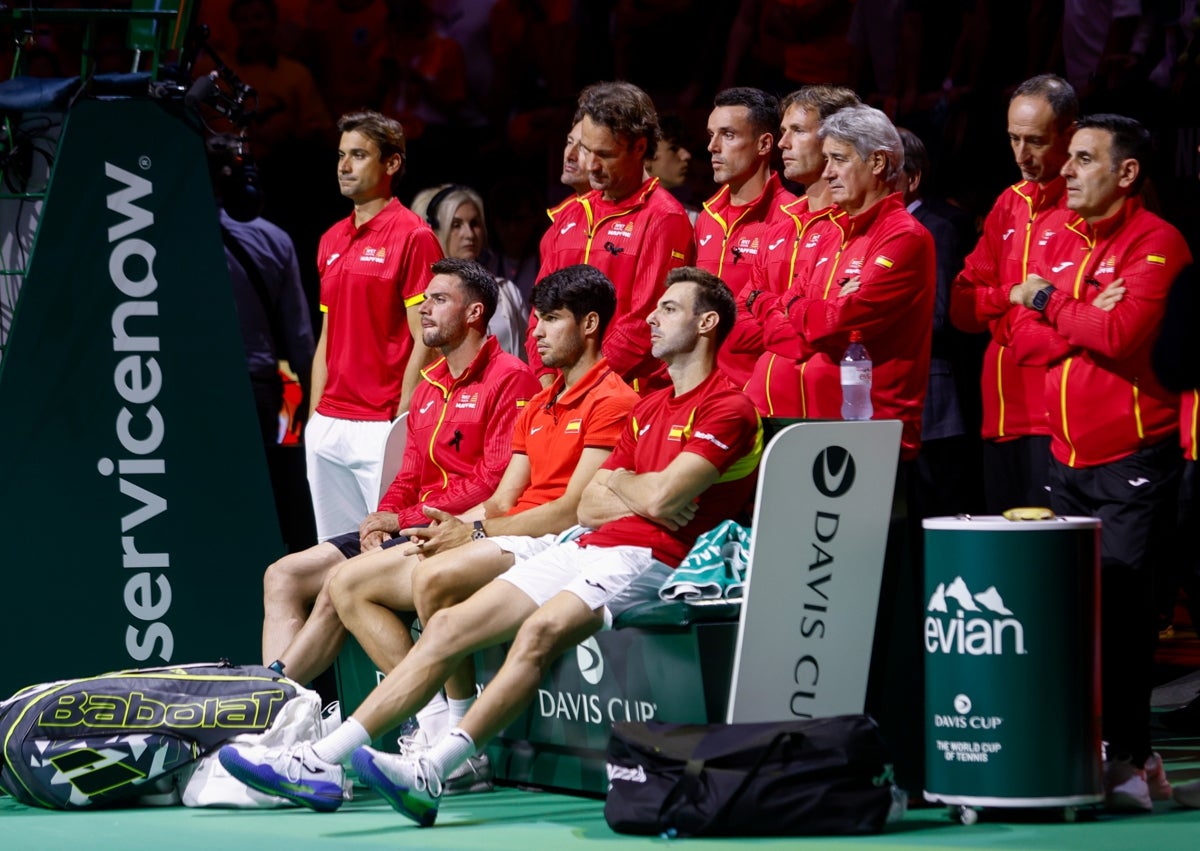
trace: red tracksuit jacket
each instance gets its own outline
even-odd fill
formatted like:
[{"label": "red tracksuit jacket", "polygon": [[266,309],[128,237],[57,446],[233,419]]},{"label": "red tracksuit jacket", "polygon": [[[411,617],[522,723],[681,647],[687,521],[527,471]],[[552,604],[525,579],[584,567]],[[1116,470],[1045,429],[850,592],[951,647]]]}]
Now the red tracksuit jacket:
[{"label": "red tracksuit jacket", "polygon": [[982,437],[992,440],[1004,440],[1027,435],[1044,435],[1050,433],[1043,395],[1044,374],[1041,369],[1020,366],[1011,350],[997,341],[997,324],[1016,308],[1006,300],[1011,286],[1024,281],[1031,266],[1056,233],[1061,231],[1070,215],[1065,207],[1065,180],[1060,176],[1044,184],[1023,180],[1002,192],[986,219],[981,238],[952,285],[950,314],[953,325],[970,334],[986,330],[993,334],[984,355],[981,380],[982,398]]},{"label": "red tracksuit jacket", "polygon": [[[1073,467],[1090,467],[1115,461],[1174,436],[1180,427],[1179,396],[1161,387],[1151,367],[1150,352],[1164,312],[1168,290],[1181,269],[1192,260],[1180,231],[1144,208],[1139,198],[1131,198],[1112,216],[1091,226],[1075,215],[1052,241],[1032,270],[1056,286],[1042,314],[1022,306],[1021,318],[1013,324],[1012,345],[1019,361],[1044,368],[1044,396],[1050,417],[1051,451],[1059,461]],[[1109,313],[1090,306],[1097,294],[1117,279],[1124,279],[1126,294]]]},{"label": "red tracksuit jacket", "polygon": [[[902,459],[915,458],[920,446],[921,419],[928,374],[936,284],[934,243],[928,230],[906,211],[901,195],[895,192],[855,217],[840,210],[811,224],[800,246],[795,283],[782,297],[764,295],[755,302],[755,312],[762,317],[766,350],[745,390],[764,415],[788,417],[841,418],[840,362],[852,330],[860,330],[873,362],[872,399],[875,419],[896,418],[902,421]],[[855,276],[861,280],[860,290],[845,298],[838,297],[840,284]]]}]

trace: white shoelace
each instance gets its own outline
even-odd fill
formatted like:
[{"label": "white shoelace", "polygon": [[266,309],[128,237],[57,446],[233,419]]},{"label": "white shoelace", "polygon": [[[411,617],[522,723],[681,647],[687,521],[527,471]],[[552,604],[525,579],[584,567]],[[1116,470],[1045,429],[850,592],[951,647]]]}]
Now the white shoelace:
[{"label": "white shoelace", "polygon": [[427,792],[431,797],[440,798],[443,790],[442,781],[427,758],[422,754],[412,758],[414,781],[414,788],[418,791]]}]

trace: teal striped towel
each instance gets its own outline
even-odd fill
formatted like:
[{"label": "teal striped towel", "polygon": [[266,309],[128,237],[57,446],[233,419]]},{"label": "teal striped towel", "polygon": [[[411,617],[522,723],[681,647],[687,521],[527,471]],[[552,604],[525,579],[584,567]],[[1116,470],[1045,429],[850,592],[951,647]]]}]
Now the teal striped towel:
[{"label": "teal striped towel", "polygon": [[665,601],[698,602],[708,600],[740,600],[744,592],[744,584],[749,570],[750,530],[731,520],[726,520],[710,531],[700,535],[690,552],[659,590],[659,597]]}]

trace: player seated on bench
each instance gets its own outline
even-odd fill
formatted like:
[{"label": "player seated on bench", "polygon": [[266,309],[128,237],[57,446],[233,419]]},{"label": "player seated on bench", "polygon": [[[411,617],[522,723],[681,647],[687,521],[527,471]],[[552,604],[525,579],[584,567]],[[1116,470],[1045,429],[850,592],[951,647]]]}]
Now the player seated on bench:
[{"label": "player seated on bench", "polygon": [[[665,575],[686,556],[696,536],[742,508],[752,496],[762,445],[762,427],[751,402],[715,367],[716,353],[734,321],[736,309],[731,291],[711,273],[683,266],[667,274],[665,291],[650,316],[652,353],[666,364],[673,384],[638,401],[614,451],[586,486],[579,504],[579,521],[593,530],[565,544],[530,538],[507,539],[516,564],[463,602],[435,613],[418,642],[343,725],[319,741],[283,748],[231,744],[220,751],[221,764],[242,782],[320,811],[336,810],[342,803],[343,762],[351,762],[361,778],[397,810],[423,826],[434,822],[446,779],[525,709],[551,663],[568,649],[603,627],[641,595],[655,594]],[[393,756],[370,749],[369,743],[423,706],[463,660],[478,650],[512,640],[506,661],[464,717],[432,746]]]},{"label": "player seated on bench", "polygon": [[379,503],[379,510],[365,517],[359,529],[289,555],[269,566],[264,576],[263,661],[298,682],[307,682],[333,664],[346,635],[329,598],[328,579],[339,565],[360,553],[407,542],[397,536],[401,528],[427,522],[421,508],[431,502],[449,513],[467,512],[492,494],[512,456],[511,432],[521,407],[542,388],[525,364],[503,351],[485,331],[496,304],[497,288],[494,277],[475,261],[444,259],[432,265],[433,274],[419,309],[425,346],[439,349],[442,356],[423,370],[406,419],[407,439],[400,470]]},{"label": "player seated on bench", "polygon": [[[610,369],[600,350],[603,334],[616,309],[615,288],[603,273],[588,265],[571,265],[544,278],[532,291],[538,326],[533,330],[542,364],[559,371],[553,383],[535,396],[520,414],[513,432],[513,456],[494,495],[483,504],[484,520],[467,523],[427,504],[424,512],[432,519],[430,526],[401,529],[414,543],[365,553],[341,566],[329,586],[337,615],[382,672],[394,669],[413,645],[409,625],[396,615],[416,611],[425,624],[437,610],[462,601],[515,562],[507,542],[511,536],[552,537],[576,524],[577,505],[585,486],[616,445],[638,395]],[[416,715],[420,728],[407,746],[429,744],[461,719],[476,697],[473,660],[467,658],[446,683],[446,699],[437,694]],[[482,753],[463,768],[464,787],[447,784],[447,790],[490,788],[491,769]]]}]

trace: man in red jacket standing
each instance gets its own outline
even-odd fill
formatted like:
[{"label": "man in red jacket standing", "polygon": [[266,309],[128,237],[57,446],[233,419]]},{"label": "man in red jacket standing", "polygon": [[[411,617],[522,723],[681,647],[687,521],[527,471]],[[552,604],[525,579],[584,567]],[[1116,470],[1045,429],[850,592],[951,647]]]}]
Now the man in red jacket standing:
[{"label": "man in red jacket standing", "polygon": [[[902,176],[903,147],[895,127],[881,111],[861,105],[842,109],[825,120],[820,131],[826,163],[825,174],[835,206],[830,217],[812,223],[799,246],[795,280],[781,296],[751,293],[745,301],[762,324],[766,350],[745,390],[762,414],[787,417],[841,418],[840,361],[853,330],[859,330],[874,362],[872,397],[875,417],[902,420],[902,460],[913,461],[919,449],[922,413],[930,355],[935,289],[935,250],[931,234],[906,210],[902,194],[896,191]],[[762,368],[776,352],[790,359],[777,370]]]},{"label": "man in red jacket standing", "polygon": [[1013,309],[1004,295],[1009,287],[1025,279],[1032,260],[1044,249],[1049,238],[1066,224],[1064,181],[1060,174],[1078,107],[1075,91],[1064,79],[1046,73],[1023,82],[1015,92],[1008,107],[1008,138],[1023,179],[1000,194],[986,219],[982,235],[951,287],[950,317],[953,325],[968,333],[990,332],[981,375],[984,495],[988,512],[996,514],[1016,506],[1045,504],[1049,430],[1042,392],[1043,370],[1019,364],[1010,346],[999,343],[1000,326]]},{"label": "man in red jacket standing", "polygon": [[[581,165],[589,176],[592,192],[569,200],[553,210],[552,221],[540,244],[541,264],[538,279],[567,266],[582,263],[599,268],[615,285],[618,301],[615,315],[604,341],[603,352],[613,370],[642,395],[670,384],[665,368],[650,352],[650,338],[645,319],[654,308],[668,271],[693,262],[695,251],[692,225],[682,205],[645,172],[645,158],[656,149],[659,131],[654,105],[643,90],[627,82],[600,82],[587,87],[579,96]],[[537,316],[532,316],[526,344],[531,365],[539,363],[533,332]],[[545,387],[555,378],[552,369],[541,368],[537,374]]]},{"label": "man in red jacket standing", "polygon": [[[823,175],[825,165],[819,133],[822,121],[843,108],[860,104],[857,94],[845,87],[813,85],[803,87],[785,97],[781,102],[782,114],[778,145],[782,153],[783,177],[803,185],[805,194],[781,207],[782,218],[764,228],[759,249],[745,273],[747,280],[737,289],[739,312],[734,328],[722,349],[722,356],[751,359],[751,377],[756,369],[794,384],[799,381],[793,374],[797,365],[791,354],[770,352],[767,358],[759,360],[765,349],[761,323],[747,306],[753,292],[779,294],[788,289],[795,278],[800,244],[810,226],[819,219],[830,215],[833,205],[828,184]],[[759,412],[766,416],[776,416],[769,399]]]},{"label": "man in red jacket standing", "polygon": [[1043,385],[1051,432],[1050,501],[1055,513],[1093,516],[1101,518],[1101,661],[1103,734],[1106,742],[1105,789],[1109,808],[1143,811],[1172,794],[1159,756],[1150,750],[1151,675],[1157,627],[1152,598],[1152,573],[1161,543],[1170,539],[1180,468],[1178,395],[1162,388],[1151,367],[1151,351],[1172,282],[1192,258],[1180,232],[1144,208],[1138,195],[1150,157],[1150,135],[1136,120],[1116,115],[1096,115],[1079,120],[1062,173],[1071,217],[1049,243],[1033,274],[1009,291],[1010,302],[1021,307],[1020,323],[1030,325],[1027,333],[1013,334],[1014,352],[1023,363],[1048,365]]},{"label": "man in red jacket standing", "polygon": [[[796,200],[770,166],[780,121],[779,102],[774,96],[755,88],[737,87],[718,92],[708,122],[708,146],[715,182],[720,185],[720,190],[705,202],[696,220],[696,266],[716,274],[737,294],[749,281],[751,270],[759,255],[766,252],[765,234],[772,225],[792,220],[780,207]],[[745,386],[757,359],[757,353],[736,351],[726,344],[718,355],[718,365],[737,386]]]}]

